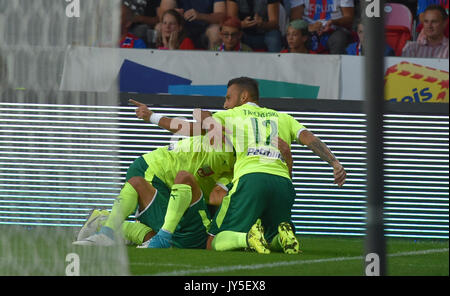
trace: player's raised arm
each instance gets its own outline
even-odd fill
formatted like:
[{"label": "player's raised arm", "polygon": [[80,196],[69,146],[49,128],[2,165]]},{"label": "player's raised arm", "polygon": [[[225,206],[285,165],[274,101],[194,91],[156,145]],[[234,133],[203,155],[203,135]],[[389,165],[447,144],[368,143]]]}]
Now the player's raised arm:
[{"label": "player's raised arm", "polygon": [[325,143],[324,143],[317,137],[311,132],[305,129],[299,135],[298,139],[299,143],[306,145],[311,151],[329,164],[329,165],[333,167],[334,179],[334,183],[341,187],[345,183],[346,177],[346,172],[344,168],[339,161],[330,150]]},{"label": "player's raised arm", "polygon": [[181,118],[170,118],[154,112],[148,108],[149,107],[145,104],[129,98],[129,102],[137,107],[135,112],[137,117],[146,121],[158,125],[158,126],[171,132],[178,135],[189,136],[193,136],[203,134],[200,122],[191,122]]}]

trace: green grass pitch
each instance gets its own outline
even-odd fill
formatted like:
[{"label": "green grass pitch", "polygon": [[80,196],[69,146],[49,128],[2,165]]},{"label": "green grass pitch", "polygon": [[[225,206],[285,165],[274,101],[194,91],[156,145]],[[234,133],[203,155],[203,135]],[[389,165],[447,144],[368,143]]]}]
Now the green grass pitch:
[{"label": "green grass pitch", "polygon": [[[241,251],[218,252],[205,250],[168,249],[137,249],[133,247],[128,247],[130,271],[132,275],[216,276],[363,276],[365,271],[364,252],[364,238],[358,238],[319,236],[300,236],[302,253],[298,255],[289,255],[278,253],[273,253],[266,255]],[[387,242],[387,274],[394,276],[449,276],[449,253],[447,240],[434,241],[390,238]]]},{"label": "green grass pitch", "polygon": [[[0,275],[66,275],[72,271],[69,253],[79,258],[79,275],[92,276],[126,275],[143,276],[183,276],[191,277],[204,276],[361,276],[365,274],[364,237],[299,236],[302,253],[297,255],[288,255],[280,253],[273,253],[266,255],[242,251],[219,252],[199,249],[139,249],[133,246],[113,247],[75,246],[71,244],[76,237],[74,229],[49,227],[45,228],[32,228],[0,226]],[[449,276],[449,240],[422,240],[387,238],[387,276]]]}]

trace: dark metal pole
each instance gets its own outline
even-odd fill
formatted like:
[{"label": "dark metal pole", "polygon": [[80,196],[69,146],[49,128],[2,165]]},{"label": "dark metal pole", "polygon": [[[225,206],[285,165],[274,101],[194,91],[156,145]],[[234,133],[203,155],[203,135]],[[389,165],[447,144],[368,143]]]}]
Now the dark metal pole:
[{"label": "dark metal pole", "polygon": [[383,220],[384,182],[383,129],[384,97],[384,50],[385,46],[384,23],[384,0],[361,0],[364,31],[364,42],[363,47],[365,59],[364,67],[365,79],[364,90],[365,88],[365,110],[367,118],[367,205],[365,255],[365,275],[386,275],[386,251]]}]

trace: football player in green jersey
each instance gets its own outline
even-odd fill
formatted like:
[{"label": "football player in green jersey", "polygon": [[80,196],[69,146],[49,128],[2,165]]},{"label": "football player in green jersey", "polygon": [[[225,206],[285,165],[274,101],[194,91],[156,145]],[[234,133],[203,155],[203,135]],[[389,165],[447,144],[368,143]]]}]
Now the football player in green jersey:
[{"label": "football player in green jersey", "polygon": [[[294,141],[306,146],[333,168],[334,183],[341,187],[345,182],[346,172],[340,162],[323,142],[290,115],[258,106],[259,92],[257,83],[253,78],[242,77],[229,80],[224,106],[225,111],[220,111],[211,116],[206,112],[194,109],[194,117],[198,123],[183,123],[178,120],[176,124],[170,119],[147,110],[142,105],[135,111],[139,118],[147,117],[154,123],[173,132],[187,131],[187,134],[192,135],[199,129],[195,127],[214,127],[207,133],[213,142],[226,138],[236,152],[236,159],[233,178],[233,187],[222,203],[214,218],[209,233],[215,238],[208,240],[214,250],[230,250],[247,247],[252,244],[258,244],[256,250],[261,253],[270,253],[269,248],[273,250],[281,250],[286,253],[295,254],[299,253],[299,244],[294,232],[290,216],[295,196],[293,185],[289,177],[288,165],[274,140],[280,138],[289,145]],[[260,235],[265,229],[265,235]]]},{"label": "football player in green jersey", "polygon": [[[202,248],[206,247],[207,231],[210,221],[205,202],[217,184],[222,184],[222,188],[230,182],[235,158],[233,152],[221,152],[209,153],[212,147],[205,145],[202,136],[195,137],[189,137],[164,147],[159,148],[136,159],[130,166],[127,172],[126,181],[118,197],[115,201],[110,215],[98,232],[74,243],[80,245],[110,245],[115,243],[115,232],[120,230],[125,219],[137,209],[136,214],[137,219],[157,233],[159,247]],[[172,215],[166,215],[167,208],[169,208]],[[180,206],[184,210],[179,210]]]}]

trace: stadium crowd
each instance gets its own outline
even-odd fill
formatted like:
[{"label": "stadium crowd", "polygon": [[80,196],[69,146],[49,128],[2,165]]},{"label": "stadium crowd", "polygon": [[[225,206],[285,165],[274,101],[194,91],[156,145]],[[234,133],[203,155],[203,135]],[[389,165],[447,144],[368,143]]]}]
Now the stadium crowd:
[{"label": "stadium crowd", "polygon": [[[324,54],[338,54],[363,55],[362,40],[363,27],[361,21],[361,0],[199,0],[195,1],[177,0],[122,0],[122,34],[119,47],[128,48],[177,49],[192,50],[241,51]],[[401,4],[409,10],[414,19],[412,31],[402,43],[392,44],[387,41],[385,54],[412,57],[435,58],[448,58],[448,0],[392,1],[386,2]]]}]

